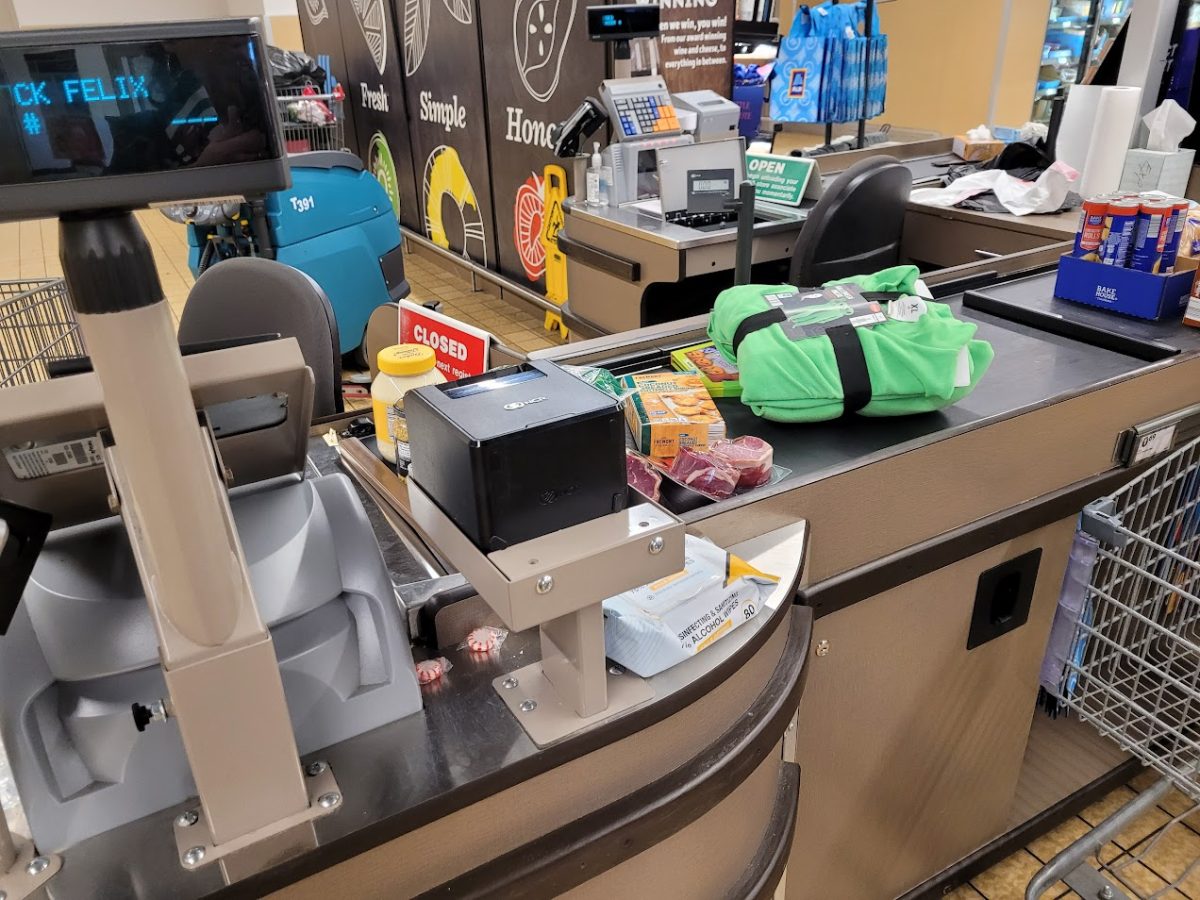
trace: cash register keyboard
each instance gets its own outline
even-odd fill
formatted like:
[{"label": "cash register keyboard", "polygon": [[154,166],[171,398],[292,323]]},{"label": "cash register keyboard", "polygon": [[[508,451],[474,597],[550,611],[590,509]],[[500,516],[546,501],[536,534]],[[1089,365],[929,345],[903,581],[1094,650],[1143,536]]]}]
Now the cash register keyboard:
[{"label": "cash register keyboard", "polygon": [[[710,231],[733,226],[737,223],[737,213],[732,211],[718,212],[700,212],[690,213],[685,210],[679,210],[666,213],[664,217],[667,222],[683,227],[706,231]],[[767,221],[764,217],[754,215],[755,224]]]},{"label": "cash register keyboard", "polygon": [[650,136],[667,133],[676,133],[681,129],[674,106],[670,101],[669,95],[664,92],[660,95],[656,93],[613,97],[624,137]]}]

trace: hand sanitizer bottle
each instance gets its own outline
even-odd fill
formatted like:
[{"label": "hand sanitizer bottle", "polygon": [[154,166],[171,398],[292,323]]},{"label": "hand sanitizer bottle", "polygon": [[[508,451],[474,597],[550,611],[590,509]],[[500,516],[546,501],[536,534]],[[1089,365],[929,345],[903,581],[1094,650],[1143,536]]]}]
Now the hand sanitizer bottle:
[{"label": "hand sanitizer bottle", "polygon": [[595,142],[591,165],[587,172],[587,204],[592,207],[602,207],[610,204],[610,190],[612,179],[612,172],[611,167],[603,166],[599,142]]}]

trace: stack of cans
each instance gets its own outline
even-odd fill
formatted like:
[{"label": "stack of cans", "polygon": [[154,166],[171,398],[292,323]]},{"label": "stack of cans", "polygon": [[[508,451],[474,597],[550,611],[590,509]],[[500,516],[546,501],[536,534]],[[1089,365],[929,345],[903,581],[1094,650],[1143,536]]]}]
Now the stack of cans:
[{"label": "stack of cans", "polygon": [[1115,193],[1095,197],[1084,201],[1073,254],[1078,257],[1110,265],[1157,274],[1168,274],[1174,271],[1189,206],[1188,200],[1151,195]]}]

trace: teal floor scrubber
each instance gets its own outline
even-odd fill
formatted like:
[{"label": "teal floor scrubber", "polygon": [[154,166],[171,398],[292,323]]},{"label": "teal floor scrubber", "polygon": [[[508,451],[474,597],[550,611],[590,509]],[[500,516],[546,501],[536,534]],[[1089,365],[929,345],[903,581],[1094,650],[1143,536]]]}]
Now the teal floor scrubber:
[{"label": "teal floor scrubber", "polygon": [[318,151],[289,155],[292,187],[241,203],[201,205],[187,214],[190,270],[196,276],[226,258],[255,255],[269,257],[303,271],[320,285],[330,300],[338,326],[342,354],[350,354],[361,364],[365,364],[364,337],[369,317],[378,306],[406,297],[410,290],[405,275],[399,225],[387,193],[356,156],[345,151]]}]

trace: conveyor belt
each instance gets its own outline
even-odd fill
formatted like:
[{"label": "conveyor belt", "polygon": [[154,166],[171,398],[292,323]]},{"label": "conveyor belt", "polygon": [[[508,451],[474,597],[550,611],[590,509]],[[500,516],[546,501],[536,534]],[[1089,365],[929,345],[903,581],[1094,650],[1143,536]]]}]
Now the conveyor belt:
[{"label": "conveyor belt", "polygon": [[[816,473],[851,465],[865,457],[911,441],[938,438],[940,434],[992,417],[1005,415],[1055,396],[1074,391],[1129,373],[1147,364],[1143,360],[963,307],[961,296],[947,301],[959,318],[978,324],[978,337],[990,341],[996,353],[991,367],[974,392],[954,406],[940,412],[895,418],[869,418],[858,416],[826,423],[785,425],[761,420],[737,399],[723,399],[716,401],[731,435],[756,434],[773,444],[775,464],[791,470],[790,480],[809,480]],[[1200,349],[1200,333],[1194,343]]]}]

